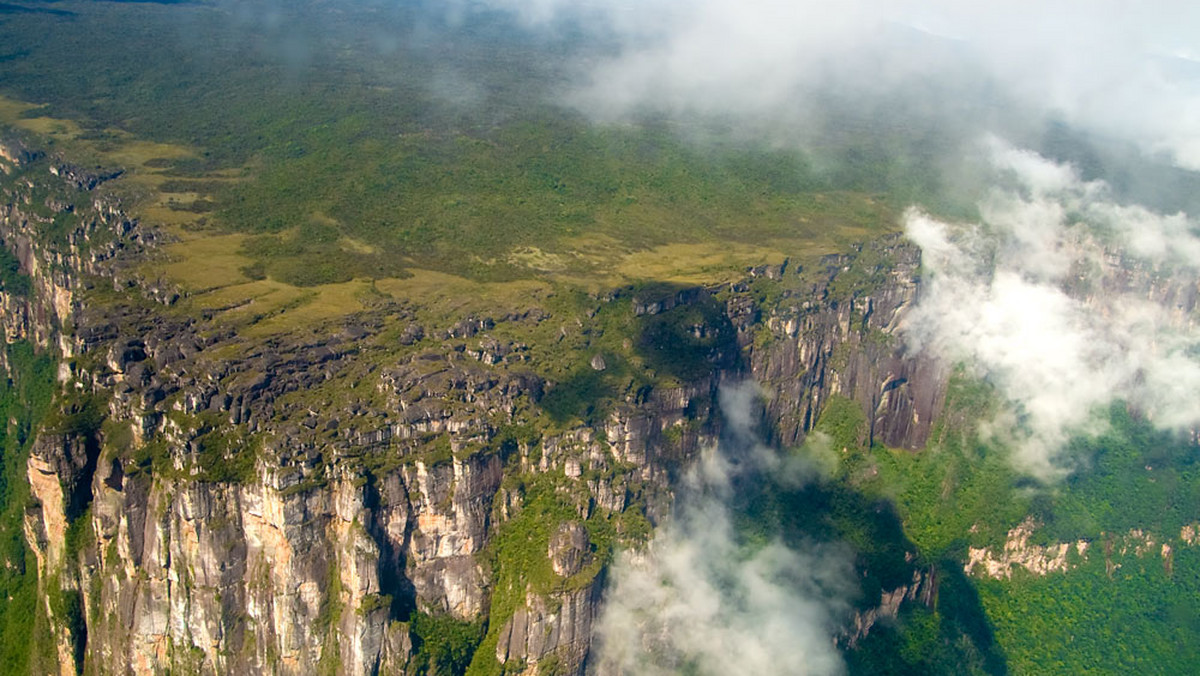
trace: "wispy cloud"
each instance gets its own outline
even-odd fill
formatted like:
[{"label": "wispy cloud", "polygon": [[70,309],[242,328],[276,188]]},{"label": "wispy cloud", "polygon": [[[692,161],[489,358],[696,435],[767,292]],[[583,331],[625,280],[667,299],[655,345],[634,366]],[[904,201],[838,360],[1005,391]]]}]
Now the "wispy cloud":
[{"label": "wispy cloud", "polygon": [[1185,214],[1162,215],[1141,207],[1116,204],[1104,182],[1083,182],[1073,169],[992,139],[985,147],[1005,186],[996,188],[980,206],[981,224],[948,224],[913,208],[904,217],[908,236],[922,248],[926,277],[922,299],[903,327],[910,345],[975,367],[979,375],[991,379],[1011,404],[1011,418],[996,426],[1016,447],[1020,467],[1046,479],[1061,475],[1072,460],[1061,455],[1071,435],[1100,430],[1105,407],[1115,399],[1127,400],[1163,427],[1182,427],[1200,422],[1200,336],[1192,316],[1197,293],[1200,240]]},{"label": "wispy cloud", "polygon": [[552,27],[569,20],[616,43],[616,49],[587,63],[573,100],[590,114],[611,117],[646,109],[708,113],[789,118],[803,121],[816,96],[927,95],[926,114],[958,109],[964,101],[981,99],[971,122],[989,124],[1009,116],[1014,105],[1022,116],[1052,115],[1101,134],[1132,140],[1150,152],[1166,153],[1183,166],[1200,169],[1200,69],[1184,55],[1200,53],[1200,6],[1180,0],[1131,3],[1118,0],[1039,2],[1028,0],[988,4],[930,0],[855,0],[833,4],[810,0],[647,0],[638,4],[617,0],[539,0],[532,2],[489,0],[488,5],[518,14],[528,26]]},{"label": "wispy cloud", "polygon": [[598,628],[599,673],[647,676],[673,674],[693,668],[696,674],[763,676],[838,674],[845,670],[833,640],[847,610],[854,583],[849,552],[840,546],[812,544],[799,551],[778,540],[753,546],[737,533],[731,505],[737,481],[768,481],[779,475],[793,485],[813,478],[817,461],[802,455],[784,458],[757,442],[751,425],[756,387],[745,386],[723,390],[721,402],[729,433],[719,447],[705,451],[688,472],[679,493],[676,513],[643,551],[623,553],[614,569],[613,580]]}]

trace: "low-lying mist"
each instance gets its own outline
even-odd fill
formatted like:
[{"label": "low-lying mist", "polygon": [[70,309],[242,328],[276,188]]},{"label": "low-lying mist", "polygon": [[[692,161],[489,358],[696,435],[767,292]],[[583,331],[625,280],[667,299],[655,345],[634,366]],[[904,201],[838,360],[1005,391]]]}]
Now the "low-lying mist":
[{"label": "low-lying mist", "polygon": [[764,446],[754,435],[756,386],[748,384],[721,390],[721,409],[727,430],[718,446],[706,450],[685,473],[672,519],[659,529],[645,550],[624,552],[616,564],[597,634],[599,673],[649,675],[682,673],[755,676],[839,674],[845,669],[834,640],[857,591],[849,548],[834,544],[784,542],[780,536],[750,538],[738,527],[735,504],[756,486],[776,481],[795,487],[818,476],[821,455],[812,448],[804,455],[782,455]]},{"label": "low-lying mist", "polygon": [[903,329],[911,349],[931,351],[949,360],[965,363],[993,383],[1011,404],[1003,420],[993,421],[990,430],[1014,449],[1018,466],[1046,480],[1073,469],[1075,460],[1062,454],[1071,436],[1102,432],[1109,403],[1122,399],[1163,428],[1184,429],[1200,421],[1200,335],[1195,324],[1200,243],[1195,224],[1184,213],[1160,214],[1139,205],[1118,204],[1106,182],[1082,180],[1077,170],[991,138],[984,149],[1001,180],[978,206],[982,218],[978,224],[948,224],[913,208],[904,216],[907,235],[922,248],[926,275],[923,296]]},{"label": "low-lying mist", "polygon": [[744,135],[807,153],[814,165],[843,177],[838,187],[879,192],[914,204],[899,223],[923,250],[928,283],[904,333],[909,346],[967,366],[994,384],[1010,405],[1005,419],[991,421],[987,428],[1012,448],[1019,468],[1045,480],[1060,476],[1077,466],[1063,451],[1072,435],[1097,433],[1110,402],[1121,399],[1165,429],[1183,429],[1200,422],[1200,337],[1193,329],[1200,241],[1187,211],[1200,208],[1200,50],[1200,7],[1180,2],[1008,2],[986,6],[931,0],[891,3],[862,0],[848,3],[706,0],[646,3],[488,0],[487,5],[511,13],[531,31],[578,30],[605,37],[610,48],[576,64],[577,79],[559,98],[602,123],[622,122],[657,115],[679,120],[720,120],[727,136]]},{"label": "low-lying mist", "polygon": [[[741,124],[788,121],[784,133],[805,137],[824,98],[842,98],[868,105],[881,99],[907,102],[897,115],[935,117],[952,124],[1009,135],[1011,129],[1038,129],[1043,118],[1052,117],[1103,136],[1127,140],[1190,169],[1200,168],[1200,45],[1195,28],[1200,24],[1200,8],[1185,2],[1010,2],[985,5],[932,0],[897,2],[866,0],[836,4],[769,0],[652,0],[644,3],[488,0],[482,4],[515,14],[530,29],[600,36],[615,47],[578,64],[578,83],[566,97],[599,119],[621,118],[648,110],[733,116]],[[479,5],[460,1],[456,7]]]}]

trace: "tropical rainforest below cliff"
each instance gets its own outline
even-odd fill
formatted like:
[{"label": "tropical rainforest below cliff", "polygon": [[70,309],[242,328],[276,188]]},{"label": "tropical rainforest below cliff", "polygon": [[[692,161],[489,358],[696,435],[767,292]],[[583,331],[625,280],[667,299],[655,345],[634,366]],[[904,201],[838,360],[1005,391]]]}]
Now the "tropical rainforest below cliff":
[{"label": "tropical rainforest below cliff", "polygon": [[[1127,90],[1111,84],[1079,93],[1033,76],[1068,63],[1057,45],[1019,79],[967,14],[950,34],[881,7],[821,12],[811,3],[652,2],[637,11],[616,3],[353,0],[14,1],[0,4],[0,461],[0,674],[1183,674],[1200,662],[1200,338],[1196,325],[1200,278],[1200,174],[1175,107],[1200,88],[1195,61],[1151,50],[1141,63],[1170,87]],[[1078,40],[1109,38],[1107,18],[1079,20]],[[1163,117],[1135,125],[1119,105],[1135,99]],[[1043,27],[1063,17],[1033,12],[1013,25]]]}]

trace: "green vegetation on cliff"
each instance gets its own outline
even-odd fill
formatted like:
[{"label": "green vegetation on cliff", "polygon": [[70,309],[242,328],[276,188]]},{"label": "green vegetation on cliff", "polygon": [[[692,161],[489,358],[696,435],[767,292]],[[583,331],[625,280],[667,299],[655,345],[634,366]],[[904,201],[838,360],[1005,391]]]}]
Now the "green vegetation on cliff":
[{"label": "green vegetation on cliff", "polygon": [[[50,416],[54,362],[21,342],[7,347],[8,380],[0,385],[0,668],[5,673],[43,672],[45,616],[23,522],[30,504],[25,461],[40,420],[44,429],[98,441],[136,487],[166,479],[243,485],[256,478],[255,461],[283,451],[303,479],[281,490],[282,498],[300,500],[330,485],[328,469],[358,461],[381,475],[421,459],[429,467],[536,443],[542,434],[584,427],[598,433],[622,405],[642,405],[658,391],[737,371],[744,354],[726,302],[748,267],[794,260],[789,282],[751,288],[755,318],[790,298],[808,310],[809,277],[795,268],[897,227],[897,213],[914,199],[950,211],[926,130],[887,123],[891,111],[861,112],[867,124],[815,151],[720,132],[721,121],[651,117],[601,125],[560,102],[574,75],[560,56],[570,49],[600,53],[609,45],[535,36],[516,23],[467,12],[456,25],[426,3],[353,3],[334,13],[322,2],[32,2],[0,8],[0,123],[36,136],[49,151],[29,171],[44,179],[70,164],[123,168],[125,177],[97,192],[160,230],[162,246],[116,283],[81,284],[75,300],[113,320],[88,338],[104,343],[111,328],[153,334],[167,317],[193,340],[164,362],[115,376],[130,409],[160,414],[187,448],[169,447],[164,434],[137,444],[129,420],[109,421],[107,399],[75,394]],[[1104,434],[1073,442],[1084,464],[1061,484],[1045,486],[1019,476],[1000,443],[979,430],[997,411],[994,390],[960,373],[950,383],[945,412],[921,453],[868,445],[870,422],[858,402],[833,395],[821,412],[813,445],[829,442],[832,474],[802,486],[747,486],[733,507],[747,550],[770,540],[840,542],[853,548],[859,587],[854,609],[867,613],[901,585],[928,585],[929,604],[909,602],[845,653],[852,673],[1184,673],[1200,656],[1200,549],[1182,535],[1200,521],[1200,473],[1195,442],[1160,432],[1118,405]],[[487,571],[489,617],[467,622],[417,610],[415,594],[397,582],[359,607],[364,616],[385,608],[413,637],[412,671],[429,675],[498,673],[506,668],[494,659],[504,626],[534,597],[549,603],[601,583],[615,547],[650,537],[644,496],[631,488],[625,513],[580,508],[579,485],[633,470],[619,464],[582,468],[573,483],[558,469],[540,474],[509,464],[485,549],[476,553]],[[75,238],[86,190],[34,181],[20,204],[45,244],[63,253],[102,242]],[[530,377],[484,413],[494,438],[439,432],[386,440],[358,456],[358,438],[395,425],[438,427],[481,399],[498,374]],[[323,374],[283,384],[253,420],[279,448],[246,431],[252,402],[267,381],[224,401],[208,392],[141,386],[164,372],[201,380],[232,364],[207,384],[220,395],[264,372]],[[822,292],[839,301],[862,300],[893,271],[885,255],[868,249]],[[1005,552],[1019,527],[1030,530],[1020,547],[1068,547],[1056,568],[1034,574],[1014,563],[992,577],[975,558]],[[569,577],[556,574],[547,555],[556,527],[570,521],[587,531],[588,562]],[[316,623],[327,641],[319,667],[337,671],[340,580],[332,564]],[[53,582],[44,599],[83,651],[83,593]],[[702,393],[676,425],[647,433],[665,441],[663,473],[675,471],[681,444],[709,422],[693,414]],[[67,560],[86,549],[92,514],[72,495],[65,500]],[[28,298],[31,284],[7,241],[0,249],[0,291]],[[115,300],[137,276],[170,299],[141,315]],[[1047,142],[1097,176],[1099,162],[1061,134]],[[773,332],[758,326],[753,349],[768,347]],[[846,363],[846,344],[830,347],[829,361]],[[867,310],[855,303],[847,321],[858,324]],[[873,344],[896,339],[875,330]]]},{"label": "green vegetation on cliff", "polygon": [[1103,553],[1096,553],[1071,571],[1039,577],[1018,570],[1011,580],[983,580],[977,583],[981,600],[1014,674],[1184,674],[1193,672],[1200,656],[1200,549],[1193,546],[1175,551],[1169,573],[1157,551],[1140,556],[1130,553],[1115,556],[1119,566],[1109,574]]},{"label": "green vegetation on cliff", "polygon": [[29,277],[21,271],[19,259],[9,249],[0,247],[0,290],[18,297],[27,297],[31,289],[31,283]]},{"label": "green vegetation on cliff", "polygon": [[483,633],[483,620],[464,622],[445,615],[432,615],[418,611],[413,618],[411,626],[416,652],[411,661],[415,666],[412,673],[422,676],[448,676],[465,673],[472,659]]},{"label": "green vegetation on cliff", "polygon": [[33,618],[45,618],[38,595],[37,570],[33,554],[25,540],[23,522],[30,495],[29,483],[26,477],[26,460],[39,422],[49,409],[54,387],[54,360],[48,356],[36,354],[28,343],[18,342],[5,347],[5,359],[10,373],[0,382],[0,462],[0,552],[3,562],[0,572],[0,597],[7,600],[0,604],[0,674],[29,674],[49,666],[43,663],[39,667],[31,662],[37,649],[54,651],[45,636],[35,636],[38,625]]},{"label": "green vegetation on cliff", "polygon": [[[1180,533],[1200,521],[1196,444],[1179,434],[1160,431],[1119,404],[1112,406],[1106,431],[1093,438],[1076,438],[1074,452],[1086,460],[1061,484],[1039,485],[1014,472],[1003,445],[982,436],[979,425],[997,414],[992,388],[959,373],[951,380],[945,412],[932,433],[930,447],[919,453],[862,445],[864,418],[855,403],[834,397],[825,410],[819,428],[830,434],[836,449],[845,449],[838,472],[846,484],[895,504],[903,531],[922,560],[935,567],[941,580],[933,609],[904,609],[895,625],[885,623],[847,657],[855,674],[963,673],[964,665],[975,665],[980,673],[1065,674],[1187,673],[1196,662],[1194,646],[1200,644],[1200,574],[1200,549]],[[1064,568],[1034,573],[1014,562],[998,580],[987,575],[981,565],[963,576],[969,549],[1036,558],[1048,546],[1051,558],[1065,542]],[[1033,524],[1027,542],[1015,545],[1009,532],[1024,522]],[[1076,542],[1083,541],[1086,553],[1080,554]]]}]

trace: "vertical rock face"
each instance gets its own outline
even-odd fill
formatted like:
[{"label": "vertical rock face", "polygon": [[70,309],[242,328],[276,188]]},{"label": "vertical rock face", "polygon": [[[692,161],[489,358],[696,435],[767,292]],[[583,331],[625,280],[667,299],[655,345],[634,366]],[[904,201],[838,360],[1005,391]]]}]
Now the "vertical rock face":
[{"label": "vertical rock face", "polygon": [[582,570],[590,555],[590,542],[585,528],[576,522],[567,522],[560,525],[551,539],[547,555],[550,559],[553,570],[558,575],[565,578],[574,575]]},{"label": "vertical rock face", "polygon": [[430,467],[418,461],[414,471],[406,473],[407,484],[416,488],[416,500],[408,510],[416,514],[415,527],[409,549],[414,561],[412,580],[418,600],[426,606],[447,612],[461,619],[472,619],[486,611],[486,575],[476,556],[483,548],[489,532],[491,506],[502,477],[500,458],[494,456],[447,463]]},{"label": "vertical rock face", "polygon": [[926,572],[915,572],[911,582],[882,592],[879,605],[862,611],[856,612],[849,629],[840,639],[853,648],[862,639],[866,637],[877,622],[897,619],[902,603],[919,603],[927,607],[933,607],[937,592],[938,584],[937,569],[933,568]]},{"label": "vertical rock face", "polygon": [[[472,556],[481,546],[487,523],[479,498],[494,493],[499,467],[485,462],[447,467],[456,477],[442,485],[451,489],[443,506],[436,506],[437,494],[418,490],[442,470],[419,467],[381,477],[377,482],[389,496],[380,500],[362,476],[347,472],[322,489],[297,492],[255,480],[238,485],[163,480],[142,475],[116,477],[109,471],[95,476],[91,517],[95,531],[94,547],[106,560],[89,572],[100,592],[87,600],[89,616],[99,617],[89,632],[93,646],[109,664],[132,664],[137,672],[151,672],[169,663],[207,673],[313,673],[321,663],[339,664],[341,673],[372,674],[384,667],[401,668],[408,657],[407,648],[397,654],[380,572],[387,567],[407,565],[394,554],[405,551],[412,561],[409,573],[420,604],[472,618],[484,611],[484,571]],[[406,495],[426,496],[411,502]],[[55,496],[44,494],[44,506]]]},{"label": "vertical rock face", "polygon": [[502,664],[519,663],[533,664],[524,671],[533,674],[542,673],[537,664],[545,663],[548,656],[553,656],[555,673],[582,673],[586,665],[586,659],[592,636],[592,627],[601,599],[601,586],[597,580],[579,589],[555,593],[548,597],[529,595],[500,631],[495,658]]},{"label": "vertical rock face", "polygon": [[947,375],[944,365],[926,355],[908,355],[897,331],[907,310],[918,300],[920,259],[917,248],[894,237],[869,244],[854,255],[828,256],[807,294],[782,299],[777,307],[766,309],[762,320],[774,339],[763,349],[755,349],[750,360],[751,374],[775,394],[768,405],[769,429],[779,444],[796,445],[813,428],[824,405],[833,395],[851,399],[862,407],[868,423],[869,442],[880,442],[890,446],[915,449],[923,446],[944,402]]},{"label": "vertical rock face", "polygon": [[[549,424],[535,436],[521,432],[521,423],[552,387],[522,365],[525,347],[489,336],[499,322],[471,316],[446,327],[405,329],[398,342],[412,351],[385,363],[370,340],[389,316],[360,318],[366,328],[274,339],[244,351],[232,331],[201,319],[155,314],[153,302],[171,304],[176,292],[134,274],[129,258],[155,239],[78,171],[23,153],[21,170],[62,182],[74,203],[53,203],[79,223],[62,241],[46,242],[24,192],[10,186],[0,207],[0,243],[17,257],[31,284],[27,292],[0,290],[0,325],[8,340],[27,340],[64,356],[58,417],[40,432],[26,467],[34,500],[25,516],[26,535],[37,556],[41,583],[76,592],[87,627],[71,629],[48,603],[61,669],[146,673],[399,674],[415,668],[414,612],[467,622],[488,618],[488,658],[529,673],[583,673],[603,587],[603,557],[584,523],[608,517],[621,537],[646,537],[630,524],[651,524],[670,510],[671,476],[719,431],[714,406],[721,381],[753,376],[773,390],[765,427],[783,445],[801,441],[831,396],[844,396],[863,406],[873,438],[895,446],[920,447],[941,404],[943,377],[934,364],[905,356],[893,333],[918,292],[916,251],[892,240],[828,263],[811,288],[789,293],[769,308],[757,304],[748,283],[792,283],[797,269],[755,270],[746,284],[634,298],[629,312],[648,319],[697,304],[725,309],[718,326],[690,325],[687,334],[706,339],[732,328],[737,336],[710,354],[711,369],[668,386],[627,392],[585,423]],[[551,481],[556,499],[569,506],[531,554],[555,581],[547,589],[519,588],[501,615],[493,615],[496,535],[527,509],[525,480]],[[377,383],[370,398],[296,405],[295,395],[347,374]],[[79,297],[98,282],[139,299],[100,308],[83,306]],[[611,375],[616,363],[589,352],[581,362],[588,373]],[[541,311],[500,321],[543,322]]]}]

